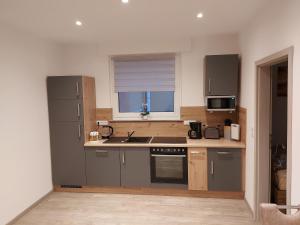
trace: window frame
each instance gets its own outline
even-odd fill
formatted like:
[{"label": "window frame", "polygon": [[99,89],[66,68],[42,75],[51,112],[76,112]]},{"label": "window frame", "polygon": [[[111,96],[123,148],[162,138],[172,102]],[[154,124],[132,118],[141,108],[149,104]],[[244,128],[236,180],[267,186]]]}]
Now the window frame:
[{"label": "window frame", "polygon": [[[175,54],[175,80],[174,103],[174,112],[150,112],[150,113],[147,120],[180,120],[180,116],[181,94],[181,57],[179,53]],[[113,57],[115,56],[110,56],[109,59],[109,63],[110,85],[111,94],[110,92],[111,103],[113,110],[113,120],[143,120],[145,119],[141,118],[140,113],[120,113],[119,110],[119,106],[118,93],[115,93],[114,88],[114,64]]]}]

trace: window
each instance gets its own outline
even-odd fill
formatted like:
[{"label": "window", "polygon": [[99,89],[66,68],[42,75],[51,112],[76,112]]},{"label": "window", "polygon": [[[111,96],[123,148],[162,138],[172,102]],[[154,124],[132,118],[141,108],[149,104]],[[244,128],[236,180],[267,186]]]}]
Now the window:
[{"label": "window", "polygon": [[162,54],[160,55],[123,56],[121,56],[112,58],[112,76],[113,86],[112,99],[114,107],[114,118],[119,119],[125,118],[132,119],[139,119],[141,112],[150,112],[150,119],[178,119],[179,98],[178,83],[176,77],[176,58],[175,54]]},{"label": "window", "polygon": [[170,91],[167,91],[163,92],[119,92],[118,94],[119,112],[122,113],[126,113],[139,112],[143,111],[144,106],[146,105],[149,112],[174,112],[174,92]]}]

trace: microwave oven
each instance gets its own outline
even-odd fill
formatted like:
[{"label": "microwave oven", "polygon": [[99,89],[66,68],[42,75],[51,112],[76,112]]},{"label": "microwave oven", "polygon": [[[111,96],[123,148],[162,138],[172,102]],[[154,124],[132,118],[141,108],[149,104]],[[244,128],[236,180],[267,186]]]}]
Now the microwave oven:
[{"label": "microwave oven", "polygon": [[237,101],[236,100],[236,96],[208,96],[207,95],[206,100],[207,111],[229,111],[231,112],[236,110],[236,105]]}]

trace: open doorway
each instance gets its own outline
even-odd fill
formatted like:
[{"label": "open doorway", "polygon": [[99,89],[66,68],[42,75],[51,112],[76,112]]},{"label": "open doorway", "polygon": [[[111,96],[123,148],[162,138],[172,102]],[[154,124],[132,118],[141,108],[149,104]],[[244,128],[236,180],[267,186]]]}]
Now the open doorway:
[{"label": "open doorway", "polygon": [[283,61],[285,62],[275,64],[271,66],[271,114],[270,127],[271,125],[270,134],[271,138],[270,145],[270,203],[274,203],[278,205],[286,205],[287,175],[287,113],[288,109],[287,105],[288,95],[288,61]]},{"label": "open doorway", "polygon": [[291,156],[292,152],[291,148],[292,138],[292,75],[293,47],[291,47],[261,60],[256,63],[257,69],[257,81],[256,112],[255,147],[255,176],[256,180],[255,187],[256,202],[254,211],[256,220],[260,218],[260,214],[259,207],[261,203],[275,203],[279,205],[290,205],[291,201],[290,195],[291,187]]}]

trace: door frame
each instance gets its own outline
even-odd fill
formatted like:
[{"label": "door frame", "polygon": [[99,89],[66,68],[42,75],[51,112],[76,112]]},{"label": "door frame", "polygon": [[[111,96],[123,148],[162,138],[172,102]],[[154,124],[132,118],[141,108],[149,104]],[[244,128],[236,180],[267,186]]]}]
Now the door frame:
[{"label": "door frame", "polygon": [[[291,206],[291,186],[292,164],[292,131],[293,87],[293,63],[294,47],[292,46],[255,62],[256,70],[256,98],[255,133],[255,180],[254,184],[255,196],[255,201],[254,216],[257,221],[260,217],[260,203],[265,202],[269,202],[269,197],[270,187],[269,180],[264,177],[266,176],[270,177],[270,166],[269,148],[270,142],[271,96],[271,73],[270,68],[272,65],[288,60],[288,90],[287,123],[287,190],[286,194],[287,204]],[[260,149],[268,149],[268,151],[263,151]]]}]

